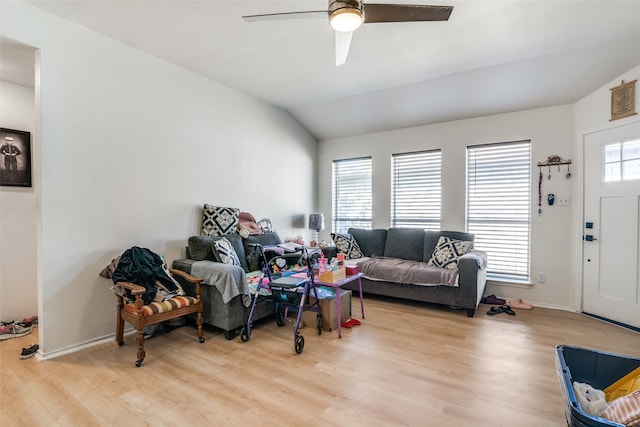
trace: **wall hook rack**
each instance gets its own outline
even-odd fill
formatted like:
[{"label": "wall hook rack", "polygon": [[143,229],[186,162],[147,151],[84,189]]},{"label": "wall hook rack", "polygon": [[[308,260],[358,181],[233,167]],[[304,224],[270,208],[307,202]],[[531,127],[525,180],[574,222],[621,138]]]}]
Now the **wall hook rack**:
[{"label": "wall hook rack", "polygon": [[560,165],[567,165],[567,174],[564,176],[568,179],[571,177],[570,166],[572,163],[571,159],[566,160],[561,158],[561,156],[553,155],[548,157],[545,161],[536,163],[540,169],[541,174],[542,172],[542,167],[548,167],[548,179],[551,180],[551,166],[557,166],[560,172]]}]

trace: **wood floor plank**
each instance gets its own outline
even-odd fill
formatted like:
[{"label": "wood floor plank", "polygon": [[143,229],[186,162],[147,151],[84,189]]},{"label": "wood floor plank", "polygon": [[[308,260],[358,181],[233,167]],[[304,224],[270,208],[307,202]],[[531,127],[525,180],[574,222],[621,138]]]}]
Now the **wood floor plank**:
[{"label": "wood floor plank", "polygon": [[481,305],[474,318],[467,318],[465,313],[441,307],[368,296],[365,300],[366,317],[360,326],[342,330],[343,338],[338,340],[336,331],[319,334],[309,326],[300,330],[306,341],[301,355],[295,355],[292,322],[280,328],[272,320],[256,322],[250,341],[243,343],[237,338],[229,341],[214,328],[206,328],[206,343],[198,343],[191,324],[146,341],[147,357],[142,368],[135,368],[136,348],[133,336],[127,336],[123,348],[113,342],[48,361],[19,360],[19,352],[35,339],[34,335],[0,342],[0,409],[2,425],[21,426],[111,426],[226,425],[281,426],[286,425],[339,426],[566,426],[563,402],[555,366],[555,345],[565,344],[640,357],[640,334],[578,314],[539,308],[516,311],[516,316],[485,314],[489,306]]}]

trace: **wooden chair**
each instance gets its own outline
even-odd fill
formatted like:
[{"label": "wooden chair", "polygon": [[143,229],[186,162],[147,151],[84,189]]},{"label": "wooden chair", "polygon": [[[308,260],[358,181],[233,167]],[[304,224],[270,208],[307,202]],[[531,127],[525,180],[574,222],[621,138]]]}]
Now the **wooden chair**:
[{"label": "wooden chair", "polygon": [[140,367],[145,357],[144,343],[145,339],[143,330],[145,326],[163,322],[192,313],[196,313],[197,334],[200,344],[205,341],[203,334],[203,318],[202,314],[203,304],[201,297],[201,283],[203,279],[197,278],[179,270],[169,269],[170,273],[195,285],[196,297],[186,296],[177,296],[161,302],[155,302],[145,305],[141,297],[146,291],[144,287],[136,284],[125,282],[119,282],[115,284],[129,290],[136,300],[132,303],[128,303],[123,296],[117,295],[117,312],[116,341],[119,346],[123,346],[124,325],[125,321],[133,324],[137,331],[137,342],[138,346],[136,367]]}]

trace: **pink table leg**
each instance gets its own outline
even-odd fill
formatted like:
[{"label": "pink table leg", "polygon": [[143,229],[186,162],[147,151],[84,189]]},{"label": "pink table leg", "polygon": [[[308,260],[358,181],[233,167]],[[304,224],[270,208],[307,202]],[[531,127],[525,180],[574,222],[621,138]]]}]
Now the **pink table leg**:
[{"label": "pink table leg", "polygon": [[337,313],[338,327],[337,325],[338,331],[338,337],[341,338],[341,320],[340,293],[341,287],[337,285],[336,290],[336,307]]},{"label": "pink table leg", "polygon": [[359,297],[361,306],[361,310],[362,318],[363,320],[365,317],[364,310],[363,297],[361,279],[361,277],[358,278],[359,292]]}]

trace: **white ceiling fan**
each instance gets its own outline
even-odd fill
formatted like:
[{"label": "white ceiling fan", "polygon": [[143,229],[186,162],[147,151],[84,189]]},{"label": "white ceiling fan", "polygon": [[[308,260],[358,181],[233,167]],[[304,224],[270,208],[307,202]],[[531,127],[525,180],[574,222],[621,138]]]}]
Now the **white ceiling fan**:
[{"label": "white ceiling fan", "polygon": [[365,5],[362,0],[328,0],[328,10],[316,11],[306,11],[250,15],[241,17],[246,21],[251,22],[265,20],[274,20],[328,17],[329,23],[335,31],[336,66],[346,63],[353,33],[358,28],[363,24],[372,23],[406,22],[425,21],[448,21],[454,6],[415,5],[409,4],[391,4],[369,3]]}]

